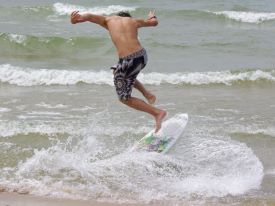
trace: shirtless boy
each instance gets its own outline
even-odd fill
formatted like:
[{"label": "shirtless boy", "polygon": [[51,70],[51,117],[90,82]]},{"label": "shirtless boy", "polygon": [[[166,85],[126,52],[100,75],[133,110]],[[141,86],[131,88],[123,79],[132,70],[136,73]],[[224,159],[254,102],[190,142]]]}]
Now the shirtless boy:
[{"label": "shirtless boy", "polygon": [[[147,19],[138,19],[132,18],[128,12],[119,12],[118,15],[108,16],[98,15],[87,13],[81,15],[77,10],[71,13],[71,23],[74,24],[84,22],[90,22],[98,24],[108,30],[111,38],[116,48],[119,60],[116,66],[112,67],[114,75],[114,82],[117,94],[120,101],[130,107],[151,114],[156,120],[155,132],[158,132],[161,126],[162,121],[166,115],[166,111],[157,108],[151,105],[156,101],[156,97],[145,88],[136,78],[140,71],[146,66],[147,60],[146,50],[141,45],[138,39],[138,29],[142,27],[150,27],[159,25],[155,12],[150,11]],[[140,91],[149,103],[147,103],[138,98],[131,96],[132,88],[133,87]]]}]

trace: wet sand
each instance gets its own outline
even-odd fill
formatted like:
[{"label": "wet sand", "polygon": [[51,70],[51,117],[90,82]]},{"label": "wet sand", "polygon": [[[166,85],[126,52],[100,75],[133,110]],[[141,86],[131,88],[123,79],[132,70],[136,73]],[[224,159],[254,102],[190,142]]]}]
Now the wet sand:
[{"label": "wet sand", "polygon": [[129,204],[109,203],[93,201],[76,200],[58,199],[39,197],[28,195],[20,194],[3,192],[1,193],[0,194],[0,206],[77,206],[125,206],[129,205],[130,206],[141,206],[141,204]]},{"label": "wet sand", "polygon": [[80,200],[58,199],[51,198],[32,196],[34,195],[23,194],[4,192],[0,192],[0,206],[77,206],[136,206],[164,206],[168,205],[183,206],[192,206],[196,205],[203,206],[227,206],[231,205],[238,206],[275,206],[275,199],[273,196],[262,199],[254,198],[236,198],[232,197],[224,198],[219,199],[219,201],[207,200],[201,202],[199,201],[191,201],[175,202],[171,201],[167,202],[163,201],[159,202],[145,204],[123,203],[100,202],[93,200]]}]

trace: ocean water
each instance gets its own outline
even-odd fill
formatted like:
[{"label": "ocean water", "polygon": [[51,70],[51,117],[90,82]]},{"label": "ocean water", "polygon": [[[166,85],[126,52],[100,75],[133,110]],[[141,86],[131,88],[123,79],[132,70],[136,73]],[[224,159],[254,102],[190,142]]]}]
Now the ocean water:
[{"label": "ocean water", "polygon": [[[254,0],[230,1],[221,0],[189,1],[183,0],[159,1],[89,1],[85,0],[71,1],[0,0],[0,189],[11,191],[55,198],[77,199],[129,203],[153,203],[161,205],[272,205],[275,201],[275,46],[274,42],[275,24],[275,3],[271,0],[258,1]],[[112,74],[109,68],[117,62],[116,53],[107,32],[96,25],[88,23],[71,25],[69,17],[71,11],[90,12],[98,14],[111,15],[122,10],[128,10],[136,18],[146,18],[149,11],[156,9],[159,25],[153,28],[142,28],[139,33],[139,39],[148,52],[149,62],[138,78],[151,91],[157,96],[157,106],[166,109],[170,116],[181,113],[188,113],[190,119],[183,135],[167,155],[151,153],[137,153],[128,151],[136,142],[154,127],[154,121],[149,115],[131,109],[118,102],[113,84]],[[134,90],[133,95],[143,98],[138,92]]]}]

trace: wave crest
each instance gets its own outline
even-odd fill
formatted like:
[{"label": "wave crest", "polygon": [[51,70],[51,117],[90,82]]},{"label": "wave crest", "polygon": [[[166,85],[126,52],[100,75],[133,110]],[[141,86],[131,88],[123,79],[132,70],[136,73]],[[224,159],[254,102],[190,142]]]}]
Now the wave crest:
[{"label": "wave crest", "polygon": [[88,71],[78,71],[58,70],[36,69],[24,68],[12,66],[8,64],[0,65],[0,81],[4,83],[14,84],[20,86],[48,85],[73,85],[82,82],[90,84],[105,84],[112,85],[111,74],[107,72],[103,71],[98,72]]},{"label": "wave crest", "polygon": [[[20,86],[49,85],[74,85],[78,83],[95,84],[101,84],[113,86],[113,79],[111,71],[84,71],[70,70],[36,69],[16,67],[8,64],[5,64],[0,66],[0,82],[12,84]],[[139,78],[143,83],[151,85],[169,84],[178,85],[182,84],[195,85],[201,85],[218,84],[231,85],[235,83],[264,81],[275,82],[275,70],[267,71],[255,70],[253,71],[243,71],[239,72],[225,71],[210,72],[172,73],[159,73],[155,72],[143,74],[145,73],[140,73]]]},{"label": "wave crest", "polygon": [[134,7],[127,7],[119,5],[112,5],[105,7],[95,7],[91,8],[77,5],[70,4],[56,3],[53,6],[53,10],[59,15],[67,15],[76,10],[82,12],[90,12],[94,14],[99,14],[104,15],[102,14],[108,15],[116,13],[120,11],[135,11],[136,8]]},{"label": "wave crest", "polygon": [[261,23],[265,21],[271,20],[275,20],[275,13],[257,12],[253,12],[235,11],[221,11],[217,12],[212,12],[217,15],[221,15],[227,18],[238,21],[246,23]]}]

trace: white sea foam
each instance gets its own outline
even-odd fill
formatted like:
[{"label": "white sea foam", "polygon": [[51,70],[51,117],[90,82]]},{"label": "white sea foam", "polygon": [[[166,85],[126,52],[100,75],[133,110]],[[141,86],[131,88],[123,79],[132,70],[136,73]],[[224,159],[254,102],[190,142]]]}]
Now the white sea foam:
[{"label": "white sea foam", "polygon": [[[31,133],[36,133],[49,135],[53,135],[59,133],[66,133],[72,135],[77,135],[87,133],[87,130],[91,130],[88,128],[83,128],[83,123],[81,123],[75,118],[71,121],[69,120],[65,121],[62,117],[63,121],[59,121],[58,124],[55,122],[48,122],[44,121],[40,122],[36,121],[37,122],[27,121],[0,121],[0,137],[8,137],[17,135],[21,134],[25,135]],[[126,133],[139,134],[148,132],[151,128],[147,126],[141,126],[134,129],[126,125],[124,126],[119,126],[111,127],[113,126],[106,127],[102,127],[95,124],[92,129],[93,133],[99,135],[105,135],[109,136],[116,137],[120,136]],[[21,115],[20,117],[23,119],[27,119],[28,115]],[[39,113],[35,112],[36,116],[32,116],[37,119],[41,113]],[[48,113],[42,113],[47,115]],[[84,116],[79,116],[82,118]],[[76,116],[71,116],[74,117]]]},{"label": "white sea foam", "polygon": [[218,108],[214,110],[217,111],[222,112],[226,112],[238,114],[241,112],[239,110],[231,109]]},{"label": "white sea foam", "polygon": [[133,7],[129,7],[118,5],[112,5],[105,7],[86,7],[78,5],[69,4],[59,3],[55,3],[53,6],[55,12],[59,15],[67,15],[71,13],[72,11],[89,12],[90,12],[95,14],[108,15],[119,12],[120,11],[133,11],[137,8]]},{"label": "white sea foam", "polygon": [[12,110],[9,108],[0,107],[0,113],[8,112]]},{"label": "white sea foam", "polygon": [[260,69],[256,71],[244,72],[234,73],[229,71],[213,72],[203,72],[181,73],[172,73],[168,74],[162,73],[157,73],[155,72],[146,74],[146,75],[142,74],[138,77],[147,84],[158,85],[162,83],[175,84],[185,84],[196,85],[219,84],[223,84],[230,85],[235,82],[240,81],[256,81],[262,79],[275,81],[275,77],[268,72],[261,71]]},{"label": "white sea foam", "polygon": [[[2,121],[0,124],[0,135],[1,137],[5,137],[14,136],[19,134],[24,135],[31,133],[35,133],[51,135],[58,133],[67,133],[74,134],[77,132],[72,129],[71,128],[70,130],[71,126],[61,124],[51,123],[46,124],[44,123],[35,124],[33,123],[17,121]],[[75,126],[77,126],[77,123],[75,123]]]},{"label": "white sea foam", "polygon": [[29,112],[28,114],[35,115],[61,115],[61,113],[57,112],[43,111],[31,111],[33,112]]},{"label": "white sea foam", "polygon": [[[82,138],[77,141],[72,139],[65,144],[61,143],[55,145],[47,149],[35,150],[34,155],[18,165],[18,169],[15,174],[14,180],[18,184],[11,184],[11,179],[2,180],[0,185],[10,189],[19,189],[28,191],[32,194],[71,198],[75,199],[108,198],[124,202],[131,201],[143,201],[148,202],[156,200],[159,201],[170,199],[183,199],[191,197],[194,194],[205,197],[222,197],[228,195],[238,195],[246,193],[249,189],[256,189],[260,187],[263,175],[263,167],[258,159],[248,147],[244,144],[219,140],[205,139],[201,139],[196,142],[192,138],[190,143],[184,150],[184,159],[177,159],[167,156],[150,153],[124,153],[101,159],[109,151],[98,140],[94,134],[82,137]],[[70,142],[76,142],[72,146]],[[163,184],[164,177],[166,184]],[[48,174],[43,176],[40,174]]]},{"label": "white sea foam", "polygon": [[275,127],[269,126],[270,127],[266,126],[263,127],[251,125],[247,126],[243,126],[239,125],[237,127],[233,128],[231,128],[229,132],[234,133],[241,133],[255,135],[264,135],[272,137],[275,137]]},{"label": "white sea foam", "polygon": [[8,37],[10,42],[14,42],[16,43],[25,45],[25,42],[27,38],[25,35],[13,34],[8,34],[7,38]]},{"label": "white sea foam", "polygon": [[[17,67],[7,64],[0,65],[0,82],[12,84],[20,86],[49,85],[73,85],[78,83],[97,84],[103,84],[113,86],[113,74],[109,71],[89,71],[65,70],[43,69],[34,69]],[[243,82],[248,81],[253,82],[262,80],[266,81],[275,82],[275,71],[269,71],[256,70],[252,71],[234,72],[229,71],[207,72],[176,73],[160,73],[154,72],[145,74],[141,73],[138,78],[144,83],[149,85],[172,84],[184,84],[197,85],[220,84],[230,85],[236,82]]]},{"label": "white sea foam", "polygon": [[244,130],[239,132],[245,132],[243,133],[258,135],[256,134],[261,134],[273,137],[275,137],[275,128],[269,127],[270,128],[260,129],[247,128]]},{"label": "white sea foam", "polygon": [[85,112],[91,110],[96,110],[96,107],[84,106],[85,107],[77,108],[72,108],[71,111],[80,111]]},{"label": "white sea foam", "polygon": [[[53,144],[47,148],[33,150],[32,155],[8,171],[0,170],[0,187],[12,191],[25,191],[31,194],[44,195],[61,198],[86,199],[109,199],[113,201],[119,200],[123,202],[136,201],[151,202],[149,201],[182,200],[197,195],[204,197],[222,197],[228,195],[241,195],[252,189],[256,189],[260,187],[263,175],[263,168],[261,163],[250,148],[240,142],[204,137],[198,137],[198,134],[192,135],[188,134],[188,138],[181,138],[187,142],[180,147],[181,154],[176,157],[151,153],[137,153],[125,152],[128,146],[123,144],[128,139],[123,132],[141,135],[150,129],[141,127],[117,126],[112,125],[105,121],[111,121],[107,112],[101,112],[93,116],[94,120],[86,125],[66,122],[61,125],[51,124],[29,124],[22,122],[5,121],[0,123],[0,133],[12,131],[17,134],[32,133],[36,132],[50,134],[57,132],[70,134],[69,138],[63,141],[50,140]],[[162,183],[165,178],[165,184]]]},{"label": "white sea foam", "polygon": [[111,72],[102,71],[98,72],[88,71],[76,71],[58,70],[54,70],[38,69],[36,70],[27,68],[25,69],[19,67],[15,67],[10,65],[0,65],[0,81],[21,86],[45,85],[73,85],[82,82],[90,84],[106,84],[111,85],[113,84]]},{"label": "white sea foam", "polygon": [[53,105],[45,103],[46,102],[42,102],[38,104],[35,105],[38,107],[52,109],[58,109],[67,108],[68,106],[69,105],[59,104]]},{"label": "white sea foam", "polygon": [[246,23],[259,23],[270,20],[275,20],[275,13],[259,12],[253,12],[235,11],[220,11],[216,12],[212,12],[217,15],[221,15],[234,20]]}]

